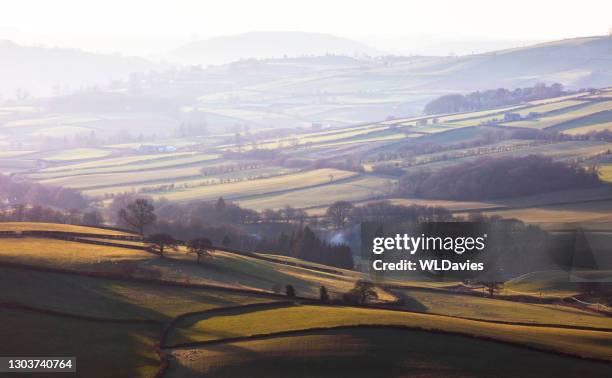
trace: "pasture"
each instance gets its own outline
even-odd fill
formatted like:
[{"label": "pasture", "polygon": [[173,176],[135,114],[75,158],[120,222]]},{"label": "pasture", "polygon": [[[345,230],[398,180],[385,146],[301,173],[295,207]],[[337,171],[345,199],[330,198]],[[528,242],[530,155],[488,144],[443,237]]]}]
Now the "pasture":
[{"label": "pasture", "polygon": [[165,193],[165,192],[157,194],[173,201],[184,202],[196,200],[212,200],[222,196],[229,199],[240,197],[246,197],[268,193],[268,192],[289,191],[305,187],[310,187],[333,183],[335,181],[347,179],[356,175],[356,173],[352,172],[334,169],[319,169],[315,170],[262,179],[241,181],[233,183],[194,187],[183,190],[177,190]]},{"label": "pasture", "polygon": [[379,376],[383,371],[386,376],[420,375],[430,377],[464,376],[475,377],[486,377],[549,376],[578,375],[587,374],[593,377],[607,377],[609,366],[605,364],[564,357],[503,344],[460,336],[408,330],[361,327],[357,329],[307,331],[290,335],[205,345],[197,347],[173,349],[170,353],[171,361],[167,377],[217,377],[240,376],[247,370],[254,377],[290,376],[295,377],[338,377],[338,370],[353,377],[366,377]]},{"label": "pasture", "polygon": [[608,332],[504,324],[500,324],[425,314],[363,308],[343,307],[333,307],[303,305],[268,309],[257,311],[228,310],[225,314],[208,314],[189,316],[181,319],[176,325],[167,342],[171,345],[219,340],[224,338],[245,337],[283,332],[343,326],[391,325],[408,327],[420,330],[441,331],[476,337],[484,337],[550,351],[556,351],[584,357],[590,357],[611,360],[610,336]]},{"label": "pasture", "polygon": [[25,231],[57,231],[62,232],[85,233],[104,235],[126,235],[133,236],[134,234],[126,232],[109,229],[65,224],[38,222],[0,222],[0,231],[14,231],[18,232]]},{"label": "pasture", "polygon": [[3,336],[3,341],[0,345],[0,353],[5,356],[58,356],[76,356],[79,375],[96,378],[108,377],[108,372],[112,371],[115,377],[136,378],[148,378],[154,376],[158,368],[159,360],[154,350],[156,340],[161,327],[154,325],[108,323],[66,318],[60,316],[44,315],[34,312],[0,308],[0,332]]},{"label": "pasture", "polygon": [[[276,303],[284,297],[271,295],[291,283],[299,296],[317,298],[320,285],[326,285],[333,299],[353,288],[355,280],[368,277],[360,272],[337,269],[331,272],[317,270],[328,267],[287,257],[263,256],[310,267],[298,267],[217,250],[200,264],[182,248],[163,257],[128,247],[141,242],[115,242],[128,244],[127,248],[93,245],[54,239],[25,237],[3,238],[0,250],[0,303],[16,303],[34,308],[0,307],[0,330],[7,340],[0,348],[0,353],[52,355],[57,351],[78,357],[79,373],[94,377],[104,377],[110,366],[117,377],[152,377],[161,365],[155,347],[162,340],[163,352],[169,359],[168,376],[240,376],[246,367],[255,376],[274,376],[303,367],[309,373],[357,367],[357,375],[371,373],[383,365],[400,373],[414,368],[433,377],[471,372],[470,376],[489,376],[501,366],[508,366],[507,375],[538,371],[580,372],[605,377],[609,365],[600,362],[581,360],[571,356],[611,361],[610,318],[590,311],[554,304],[534,304],[456,294],[447,283],[401,282],[405,288],[391,290],[377,289],[380,300],[389,302],[401,297],[402,305],[394,310],[360,307],[317,305],[309,303]],[[508,289],[549,292],[559,296],[573,291],[562,284],[557,273],[521,277],[507,283]],[[92,233],[96,228],[32,223],[0,223],[0,230],[24,230],[35,229]],[[66,269],[73,272],[48,272],[30,268],[5,266],[3,262],[27,264],[31,266]],[[214,287],[174,286],[168,283],[215,285]],[[103,277],[93,277],[81,274],[90,272],[108,274]],[[542,366],[541,361],[557,364],[552,368]],[[127,277],[141,277],[149,280],[133,281]],[[167,327],[168,335],[161,340],[162,330]],[[107,240],[101,233],[95,240]],[[598,328],[602,330],[588,330],[575,327]],[[182,343],[197,343],[181,348]]]},{"label": "pasture", "polygon": [[385,196],[389,193],[390,189],[394,187],[396,181],[392,179],[382,178],[374,176],[361,175],[352,179],[338,183],[330,183],[313,188],[303,189],[298,189],[281,193],[268,195],[255,196],[237,201],[243,207],[259,210],[268,208],[275,209],[283,208],[287,205],[300,208],[306,208],[324,206],[339,200],[356,201]]},{"label": "pasture", "polygon": [[61,151],[56,153],[48,154],[44,154],[44,159],[51,161],[58,162],[63,162],[95,159],[107,157],[112,153],[108,150],[99,149],[95,148],[75,148]]}]

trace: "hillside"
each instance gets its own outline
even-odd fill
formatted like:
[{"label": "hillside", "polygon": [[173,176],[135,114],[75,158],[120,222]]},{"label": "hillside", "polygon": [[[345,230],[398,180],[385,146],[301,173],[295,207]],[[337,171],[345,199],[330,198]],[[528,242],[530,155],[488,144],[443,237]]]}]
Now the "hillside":
[{"label": "hillside", "polygon": [[131,72],[146,72],[160,67],[158,65],[140,58],[125,57],[114,55],[96,54],[74,49],[40,47],[36,46],[24,46],[5,40],[0,40],[0,89],[0,94],[6,97],[14,97],[16,90],[22,90],[33,96],[46,96],[70,89],[76,89],[88,86],[106,84],[113,80],[127,80]]},{"label": "hillside", "polygon": [[358,42],[328,34],[299,32],[251,32],[236,35],[217,37],[189,43],[170,52],[170,58],[185,63],[209,65],[227,63],[243,59],[279,58],[285,56],[289,57],[310,56],[320,56],[328,54],[343,55],[381,55],[380,51]]},{"label": "hillside", "polygon": [[[294,284],[298,293],[316,299],[318,285],[325,284],[334,296],[350,288],[359,273],[341,270],[334,273],[317,271],[324,266],[297,267],[219,251],[198,265],[182,249],[163,258],[140,249],[139,241],[120,240],[126,235],[110,230],[93,238],[60,239],[75,232],[95,232],[94,228],[32,223],[0,224],[0,229],[7,231],[53,230],[62,234],[31,234],[37,237],[3,236],[0,254],[0,283],[4,289],[0,294],[0,329],[6,337],[0,352],[50,354],[58,351],[78,357],[80,373],[92,377],[105,377],[109,368],[116,377],[189,376],[241,376],[240,372],[246,366],[268,376],[279,376],[307,366],[325,377],[330,369],[359,367],[357,376],[371,372],[379,366],[400,371],[408,366],[424,370],[433,377],[470,372],[470,376],[490,376],[490,368],[480,363],[485,358],[504,368],[504,377],[535,372],[562,374],[578,372],[595,377],[606,376],[610,354],[610,320],[606,315],[588,309],[568,306],[555,285],[557,274],[545,275],[546,284],[526,276],[510,282],[512,290],[536,290],[531,299],[542,298],[542,289],[547,294],[551,284],[554,302],[526,303],[507,296],[491,299],[479,294],[479,288],[474,288],[471,293],[455,291],[456,286],[411,282],[394,283],[392,291],[403,301],[383,308],[356,307],[276,295],[266,286],[274,281]],[[510,363],[508,356],[520,355],[522,364]],[[410,361],[399,364],[407,350],[412,352]],[[90,243],[124,243],[123,247]],[[440,347],[453,353],[439,356]],[[382,296],[388,290],[382,285],[377,288]]]}]

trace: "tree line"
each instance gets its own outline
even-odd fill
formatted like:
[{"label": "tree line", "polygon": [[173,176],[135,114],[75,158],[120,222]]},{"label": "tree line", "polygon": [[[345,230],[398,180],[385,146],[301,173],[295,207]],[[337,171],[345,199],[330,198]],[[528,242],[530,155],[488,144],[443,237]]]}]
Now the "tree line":
[{"label": "tree line", "polygon": [[512,90],[501,88],[490,90],[472,92],[464,95],[460,94],[451,94],[442,96],[431,101],[424,107],[424,114],[440,114],[470,112],[510,105],[520,104],[525,102],[549,98],[557,97],[568,94],[560,83],[555,83],[549,86],[543,83],[539,83],[532,87],[518,88]]},{"label": "tree line", "polygon": [[89,200],[78,191],[74,189],[57,186],[45,185],[36,183],[26,180],[18,180],[11,176],[0,174],[0,198],[5,206],[23,204],[47,206],[66,209],[74,209],[83,210],[87,208],[89,204]]},{"label": "tree line", "polygon": [[436,171],[418,171],[404,175],[400,180],[398,194],[404,197],[414,197],[438,199],[467,200],[477,200],[515,197],[559,190],[595,187],[602,184],[595,169],[588,170],[576,165],[571,165],[553,161],[552,158],[536,155],[530,155],[522,157],[485,158],[450,167]]}]

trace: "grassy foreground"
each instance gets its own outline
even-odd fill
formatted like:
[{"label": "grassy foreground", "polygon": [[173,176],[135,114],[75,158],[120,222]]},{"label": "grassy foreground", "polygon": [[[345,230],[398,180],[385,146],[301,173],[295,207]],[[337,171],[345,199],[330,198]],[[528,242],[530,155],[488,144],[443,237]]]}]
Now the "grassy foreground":
[{"label": "grassy foreground", "polygon": [[247,371],[250,377],[335,377],[341,376],[362,377],[405,377],[409,376],[426,377],[546,377],[573,376],[605,377],[609,372],[608,364],[568,358],[488,341],[472,339],[460,336],[435,334],[419,331],[375,329],[340,330],[309,332],[299,335],[204,346],[197,348],[177,349],[172,351],[168,377],[242,377]]},{"label": "grassy foreground", "polygon": [[0,356],[77,356],[77,375],[85,377],[104,378],[109,376],[130,378],[145,377],[152,377],[158,369],[159,360],[154,351],[154,344],[162,327],[151,325],[125,324],[93,322],[14,310],[0,309],[0,332],[2,339],[0,346]]}]

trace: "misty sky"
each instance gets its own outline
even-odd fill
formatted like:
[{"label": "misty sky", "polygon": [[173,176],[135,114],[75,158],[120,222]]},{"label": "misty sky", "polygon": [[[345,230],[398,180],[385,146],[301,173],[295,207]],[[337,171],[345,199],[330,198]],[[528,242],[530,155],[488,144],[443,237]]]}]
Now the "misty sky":
[{"label": "misty sky", "polygon": [[0,16],[0,38],[14,37],[19,42],[66,45],[72,43],[84,48],[91,47],[105,38],[132,37],[125,42],[135,44],[138,38],[153,40],[151,36],[167,36],[159,39],[160,46],[179,38],[207,37],[255,31],[304,31],[329,33],[347,37],[429,35],[490,39],[523,40],[548,40],[569,37],[606,34],[612,25],[612,0],[518,0],[508,1],[486,0],[423,0],[419,1],[397,0],[305,0],[301,1],[281,0],[223,0],[219,1],[175,0],[171,1],[145,0],[104,0],[94,1],[72,0],[9,0],[4,2]]}]

